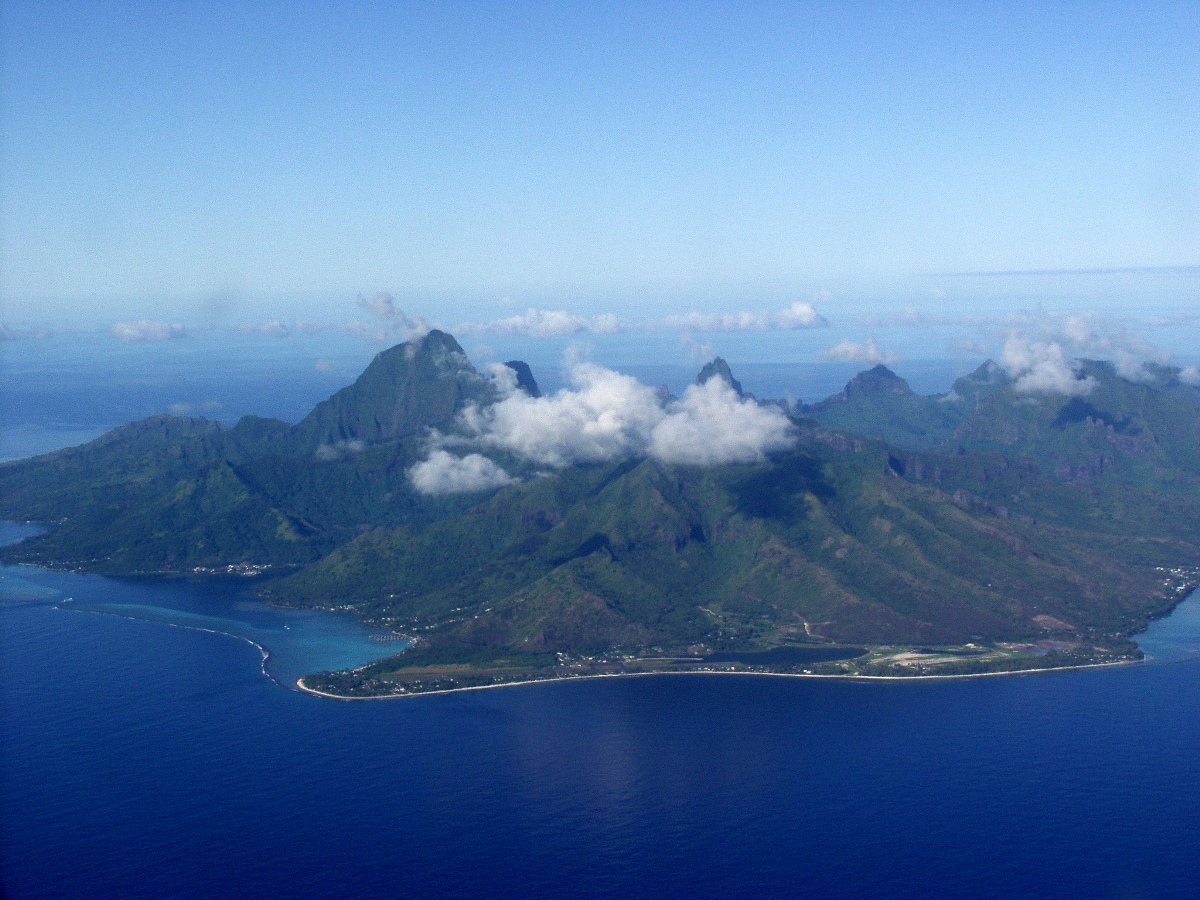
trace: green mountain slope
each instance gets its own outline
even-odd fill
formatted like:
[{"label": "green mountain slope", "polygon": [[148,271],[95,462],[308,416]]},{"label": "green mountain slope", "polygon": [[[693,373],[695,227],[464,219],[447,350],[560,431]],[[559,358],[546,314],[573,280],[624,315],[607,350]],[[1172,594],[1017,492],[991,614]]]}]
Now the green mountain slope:
[{"label": "green mountain slope", "polygon": [[[418,638],[402,656],[357,673],[324,675],[310,684],[343,693],[387,693],[606,671],[689,670],[718,658],[735,667],[767,667],[763,653],[869,655],[858,661],[821,661],[818,670],[906,674],[1055,665],[1125,658],[1137,652],[1124,639],[1172,607],[1200,569],[1200,392],[1165,367],[1134,384],[1103,363],[1084,364],[1096,387],[1084,398],[1021,395],[997,366],[987,363],[942,397],[920,397],[882,365],[855,377],[842,393],[793,417],[796,446],[759,463],[705,467],[669,465],[639,456],[545,473],[526,461],[488,452],[525,482],[474,493],[423,495],[414,490],[408,470],[428,457],[430,428],[453,434],[463,408],[496,402],[498,389],[473,369],[453,337],[435,332],[380,353],[357,381],[321,404],[298,425],[247,416],[231,429],[200,419],[157,417],[123,427],[85,446],[0,466],[0,516],[51,523],[51,531],[0,551],[3,560],[109,572],[194,571],[228,566],[291,567],[297,571],[262,587],[276,603],[352,610]],[[532,397],[539,393],[528,366],[513,362],[516,383]],[[697,379],[721,378],[739,388],[725,361],[717,359]]]},{"label": "green mountain slope", "polygon": [[448,428],[467,403],[485,404],[495,399],[494,388],[474,368],[454,338],[444,332],[433,330],[419,340],[399,345],[381,352],[355,382],[316,406],[310,414],[293,429],[289,438],[292,448],[313,452],[323,445],[334,446],[351,441],[374,442],[398,439],[419,433],[428,428]]},{"label": "green mountain slope", "polygon": [[885,366],[879,365],[854,377],[843,391],[819,403],[803,407],[802,414],[815,419],[827,428],[878,438],[898,447],[915,450],[933,449],[946,443],[974,410],[970,396],[953,392],[939,397],[924,397],[913,392],[907,383]]},{"label": "green mountain slope", "polygon": [[1169,373],[1155,382],[1133,382],[1119,376],[1109,363],[1084,361],[1081,372],[1095,381],[1095,388],[1086,396],[1069,398],[1058,395],[1020,395],[1010,385],[985,397],[948,443],[955,449],[976,452],[996,451],[1035,460],[1046,473],[1063,480],[1107,481],[1159,490],[1193,490],[1200,471],[1200,412],[1190,398],[1192,390]]},{"label": "green mountain slope", "polygon": [[650,461],[578,471],[544,482],[506,489],[481,506],[420,532],[381,530],[365,535],[271,589],[276,601],[351,607],[420,636],[419,652],[375,668],[396,684],[413,686],[412,672],[470,659],[477,675],[499,660],[530,653],[570,657],[645,655],[647,646],[666,656],[768,648],[806,642],[957,645],[1054,639],[1111,645],[1178,601],[1152,565],[1163,560],[1200,566],[1200,544],[1159,538],[1149,550],[1121,549],[1075,529],[1010,514],[895,475],[886,447],[871,443],[850,456],[819,441],[762,465],[699,469],[668,467]]},{"label": "green mountain slope", "polygon": [[281,566],[308,563],[372,526],[429,520],[468,503],[462,498],[424,498],[412,492],[405,469],[423,456],[426,428],[450,426],[465,403],[493,399],[493,387],[471,367],[454,338],[434,330],[423,338],[380,353],[357,381],[325,401],[298,425],[248,415],[230,429],[206,420],[158,416],[114,430],[87,445],[0,466],[0,516],[54,523],[54,530],[4,551],[7,561],[80,566],[107,572],[175,571],[229,565]]}]

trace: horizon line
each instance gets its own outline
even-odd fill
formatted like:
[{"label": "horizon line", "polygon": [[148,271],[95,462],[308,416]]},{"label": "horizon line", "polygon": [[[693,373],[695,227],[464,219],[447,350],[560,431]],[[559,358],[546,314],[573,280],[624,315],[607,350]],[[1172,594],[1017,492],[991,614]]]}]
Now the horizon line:
[{"label": "horizon line", "polygon": [[927,277],[989,277],[1022,276],[1066,276],[1128,274],[1167,274],[1200,275],[1200,265],[1177,265],[1169,266],[1098,267],[1094,268],[1005,270],[954,272],[926,273]]}]

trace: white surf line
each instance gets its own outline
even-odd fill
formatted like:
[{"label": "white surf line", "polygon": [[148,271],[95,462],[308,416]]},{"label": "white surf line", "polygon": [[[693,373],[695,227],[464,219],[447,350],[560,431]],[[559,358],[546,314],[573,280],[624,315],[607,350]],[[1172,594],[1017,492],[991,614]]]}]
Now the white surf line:
[{"label": "white surf line", "polygon": [[[336,700],[352,701],[393,700],[506,688],[602,679],[668,676],[722,676],[767,677],[801,679],[816,679],[854,683],[876,683],[933,682],[1009,676],[1017,676],[1130,666],[1146,666],[1142,660],[1121,660],[1077,665],[959,674],[896,676],[798,673],[700,670],[688,672],[672,671],[626,672],[603,673],[584,675],[553,675],[545,678],[403,693],[357,696],[333,694],[308,687],[303,682],[306,675],[296,680],[296,687],[305,693]],[[1180,660],[1176,662],[1194,662],[1194,660]]]},{"label": "white surf line", "polygon": [[153,624],[225,636],[243,641],[258,649],[261,655],[260,664],[261,674],[274,684],[292,692],[297,692],[295,688],[275,678],[267,669],[267,664],[270,658],[270,651],[263,645],[244,635],[201,626],[155,620],[119,613],[73,606],[69,607],[54,606],[53,609],[68,609],[72,611],[89,613],[125,619],[130,621],[145,622]]}]

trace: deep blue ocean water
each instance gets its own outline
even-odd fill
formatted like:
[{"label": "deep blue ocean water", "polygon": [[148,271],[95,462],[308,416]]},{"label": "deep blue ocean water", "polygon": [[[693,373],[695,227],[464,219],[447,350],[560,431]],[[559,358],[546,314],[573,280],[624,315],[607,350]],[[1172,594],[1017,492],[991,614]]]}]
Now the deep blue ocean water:
[{"label": "deep blue ocean water", "polygon": [[[1200,597],[1190,601],[1144,636],[1153,664],[1123,668],[937,682],[860,683],[745,676],[670,676],[582,681],[373,702],[338,702],[285,689],[295,672],[383,654],[368,629],[336,616],[273,610],[238,596],[239,583],[129,582],[4,568],[2,609],[3,881],[7,898],[745,897],[1197,897],[1200,876]],[[266,678],[258,648],[246,636],[272,651]]]}]

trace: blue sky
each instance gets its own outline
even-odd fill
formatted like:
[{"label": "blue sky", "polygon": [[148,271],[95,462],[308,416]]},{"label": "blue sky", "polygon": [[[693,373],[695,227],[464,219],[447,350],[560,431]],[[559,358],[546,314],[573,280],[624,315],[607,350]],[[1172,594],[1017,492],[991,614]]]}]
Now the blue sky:
[{"label": "blue sky", "polygon": [[[794,302],[811,303],[836,326],[872,315],[1044,307],[1114,316],[1194,310],[1200,305],[1200,7],[1195,4],[581,4],[29,3],[13,0],[3,10],[3,322],[100,327],[131,318],[196,323],[354,318],[354,298],[388,291],[403,310],[436,322],[485,322],[533,307],[648,321],[692,311],[774,313]],[[1148,268],[1148,272],[966,277],[951,273]]]}]

